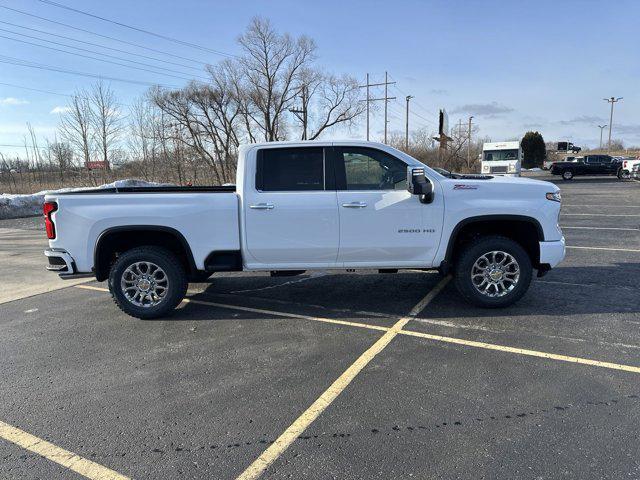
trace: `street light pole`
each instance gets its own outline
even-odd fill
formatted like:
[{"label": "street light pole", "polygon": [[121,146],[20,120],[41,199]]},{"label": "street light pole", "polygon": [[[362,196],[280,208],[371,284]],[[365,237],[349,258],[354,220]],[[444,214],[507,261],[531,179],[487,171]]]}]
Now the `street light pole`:
[{"label": "street light pole", "polygon": [[611,149],[611,142],[612,128],[613,114],[614,104],[619,101],[623,99],[623,97],[617,97],[617,98],[612,96],[611,98],[605,98],[604,100],[611,104],[610,117],[609,131],[608,146],[608,153],[610,153]]},{"label": "street light pole", "polygon": [[405,136],[405,150],[408,151],[409,137],[409,100],[414,97],[411,95],[407,95],[406,98],[406,115]]},{"label": "street light pole", "polygon": [[598,126],[600,130],[600,142],[599,147],[600,151],[602,149],[602,145],[603,129],[607,127],[608,125],[604,124],[606,125],[598,125]]}]

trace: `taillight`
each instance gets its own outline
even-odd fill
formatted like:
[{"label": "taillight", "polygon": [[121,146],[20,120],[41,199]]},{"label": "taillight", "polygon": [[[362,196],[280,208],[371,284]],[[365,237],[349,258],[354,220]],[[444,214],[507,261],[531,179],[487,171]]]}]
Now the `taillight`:
[{"label": "taillight", "polygon": [[56,211],[58,207],[57,203],[53,202],[45,202],[43,207],[45,222],[46,233],[48,239],[55,239],[56,235],[55,226],[51,217],[52,213]]},{"label": "taillight", "polygon": [[623,164],[623,168],[627,168],[627,161],[624,161]]}]

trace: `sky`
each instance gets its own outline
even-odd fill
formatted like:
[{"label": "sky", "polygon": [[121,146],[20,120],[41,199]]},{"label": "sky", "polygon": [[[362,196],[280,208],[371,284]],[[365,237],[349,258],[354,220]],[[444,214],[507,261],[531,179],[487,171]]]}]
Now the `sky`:
[{"label": "sky", "polygon": [[[54,137],[60,114],[73,91],[90,87],[96,78],[2,63],[19,59],[55,68],[137,82],[109,81],[124,109],[155,83],[179,87],[195,75],[203,75],[202,66],[226,58],[210,50],[232,55],[239,53],[237,38],[255,15],[269,19],[278,31],[310,36],[317,43],[318,64],[330,72],[350,74],[363,83],[368,72],[373,83],[384,80],[385,70],[396,84],[388,91],[397,98],[390,102],[389,130],[403,132],[405,95],[412,95],[410,128],[436,129],[438,108],[446,108],[452,126],[472,115],[479,135],[496,141],[519,138],[528,130],[539,130],[547,141],[567,140],[584,147],[598,147],[601,125],[609,123],[609,105],[603,97],[624,97],[615,104],[613,138],[622,138],[627,146],[640,144],[640,29],[640,2],[631,0],[589,1],[456,1],[336,1],[272,0],[268,1],[140,0],[55,0],[63,5],[207,48],[203,49],[158,38],[52,5],[43,0],[0,0],[0,152],[11,154],[19,151],[29,123],[41,139]],[[55,41],[121,57],[126,55],[91,45],[87,42],[143,54],[182,65],[135,58],[141,62],[172,69],[178,78],[85,58],[24,43],[44,43],[12,32]],[[45,21],[51,20],[157,50],[146,50]],[[381,140],[384,117],[378,112],[372,120],[372,139]],[[331,134],[343,137],[364,137],[363,128]],[[21,28],[26,27],[78,39],[84,44]],[[42,18],[31,16],[1,7],[10,7]],[[381,88],[371,95],[383,95]],[[50,47],[66,49],[50,43]]]}]

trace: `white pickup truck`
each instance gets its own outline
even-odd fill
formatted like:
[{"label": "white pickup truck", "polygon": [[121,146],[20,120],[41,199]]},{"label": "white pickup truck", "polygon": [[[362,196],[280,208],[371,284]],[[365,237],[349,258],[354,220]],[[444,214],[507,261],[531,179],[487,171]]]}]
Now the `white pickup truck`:
[{"label": "white pickup truck", "polygon": [[235,187],[163,187],[99,190],[47,195],[44,203],[45,222],[50,247],[45,251],[50,269],[65,278],[88,275],[107,282],[114,300],[123,311],[137,318],[159,318],[182,301],[189,281],[201,281],[217,271],[270,271],[274,275],[294,275],[316,269],[376,269],[385,273],[406,269],[439,270],[442,274],[453,274],[461,297],[484,307],[503,307],[516,301],[527,291],[535,268],[540,276],[563,260],[566,245],[559,225],[560,191],[554,184],[530,179],[473,175],[442,175],[402,152],[385,145],[361,141],[315,142],[279,142],[247,145],[240,147]]}]

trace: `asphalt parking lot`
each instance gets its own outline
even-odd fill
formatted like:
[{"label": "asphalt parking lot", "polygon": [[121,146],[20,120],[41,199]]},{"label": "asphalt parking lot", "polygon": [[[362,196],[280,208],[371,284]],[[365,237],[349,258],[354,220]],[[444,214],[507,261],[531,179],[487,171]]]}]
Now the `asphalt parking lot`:
[{"label": "asphalt parking lot", "polygon": [[413,271],[380,276],[363,270],[352,274],[331,271],[277,279],[264,275],[215,275],[208,283],[191,285],[188,300],[170,317],[157,321],[139,321],[122,314],[113,304],[103,284],[91,281],[72,286],[43,271],[39,250],[46,245],[39,218],[0,222],[0,361],[0,479],[154,478],[275,478],[381,478],[640,478],[640,183],[607,178],[577,178],[571,182],[559,182],[563,196],[561,223],[569,246],[566,261],[543,278],[534,280],[528,294],[515,306],[501,310],[482,310],[460,302],[454,287],[437,274]]}]

